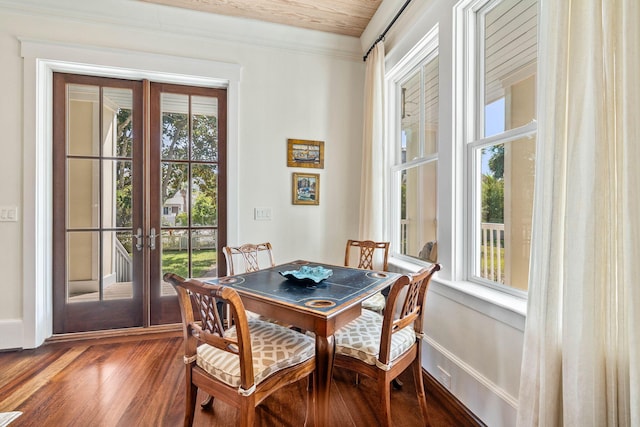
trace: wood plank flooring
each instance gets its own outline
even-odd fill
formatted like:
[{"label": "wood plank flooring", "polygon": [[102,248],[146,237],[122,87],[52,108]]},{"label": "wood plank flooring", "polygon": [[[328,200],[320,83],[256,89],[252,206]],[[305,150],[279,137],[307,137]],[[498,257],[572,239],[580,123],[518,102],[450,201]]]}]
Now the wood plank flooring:
[{"label": "wood plank flooring", "polygon": [[[23,415],[11,423],[10,427],[31,426],[181,426],[184,412],[184,371],[182,359],[182,336],[178,332],[98,339],[46,344],[35,350],[0,352],[0,412],[23,411]],[[331,391],[332,425],[341,427],[378,426],[374,383],[363,377],[358,387],[354,385],[354,374],[336,369]],[[305,416],[304,400],[306,383],[300,382],[285,388],[269,398],[259,407],[257,427],[303,426]],[[396,427],[423,426],[412,377],[408,370],[401,377],[405,387],[392,393],[392,408]],[[194,426],[233,427],[238,422],[237,411],[217,400],[212,411],[205,411],[197,407]],[[441,427],[475,425],[449,412],[427,390],[431,427]]]}]

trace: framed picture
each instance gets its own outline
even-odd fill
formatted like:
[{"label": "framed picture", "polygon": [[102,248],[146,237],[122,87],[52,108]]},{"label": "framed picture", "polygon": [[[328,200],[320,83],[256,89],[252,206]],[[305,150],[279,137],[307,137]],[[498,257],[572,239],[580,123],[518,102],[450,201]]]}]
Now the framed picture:
[{"label": "framed picture", "polygon": [[288,139],[287,162],[287,167],[294,167],[315,168],[324,169],[324,141],[316,141],[292,139]]},{"label": "framed picture", "polygon": [[319,174],[293,173],[292,190],[292,203],[295,205],[319,205],[320,178]]}]

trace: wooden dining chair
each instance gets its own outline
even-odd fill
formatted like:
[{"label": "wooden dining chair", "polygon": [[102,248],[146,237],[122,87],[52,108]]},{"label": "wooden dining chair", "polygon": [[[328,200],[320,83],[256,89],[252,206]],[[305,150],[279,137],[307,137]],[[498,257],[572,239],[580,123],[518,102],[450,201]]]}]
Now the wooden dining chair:
[{"label": "wooden dining chair", "polygon": [[[380,267],[379,270],[386,271],[388,267],[389,242],[376,242],[369,240],[348,240],[346,245],[344,266],[351,266],[351,254],[357,252],[358,258],[357,268],[375,270],[374,265]],[[382,293],[378,292],[363,302],[361,307],[377,312],[381,314],[385,307],[386,299]]]},{"label": "wooden dining chair", "polygon": [[[228,275],[232,275],[247,272],[259,271],[262,268],[275,266],[275,262],[273,254],[272,245],[268,242],[255,244],[250,243],[237,246],[227,246],[223,247],[223,252],[225,256]],[[242,269],[239,268],[242,264]]]},{"label": "wooden dining chair", "polygon": [[[168,272],[163,278],[175,287],[178,295],[183,324],[184,344],[184,362],[186,369],[186,403],[184,426],[192,426],[194,418],[196,397],[198,389],[237,408],[240,413],[240,426],[247,427],[255,425],[256,406],[278,389],[305,378],[309,379],[315,368],[315,346],[313,338],[273,323],[247,318],[242,301],[234,289],[222,286],[205,284],[195,279],[187,280]],[[229,304],[233,317],[233,327],[224,330],[216,306],[217,299]],[[308,410],[310,398],[307,393],[306,404]]]},{"label": "wooden dining chair", "polygon": [[383,315],[369,310],[362,310],[361,316],[337,331],[334,336],[335,344],[335,365],[374,379],[377,383],[377,388],[382,424],[386,426],[391,426],[390,390],[392,381],[408,367],[412,365],[417,394],[424,422],[428,425],[428,417],[421,365],[421,354],[423,334],[423,323],[424,305],[428,287],[433,274],[442,268],[439,264],[434,264],[429,268],[412,275],[403,275],[393,284],[387,299],[387,307]]},{"label": "wooden dining chair", "polygon": [[[227,275],[231,276],[237,274],[257,271],[263,268],[275,267],[275,261],[272,246],[269,242],[255,244],[249,243],[238,246],[223,246],[223,252],[225,256],[227,271]],[[248,310],[247,315],[251,318],[258,318],[261,320],[272,321]],[[229,311],[227,309],[226,324],[231,324],[231,319]]]}]

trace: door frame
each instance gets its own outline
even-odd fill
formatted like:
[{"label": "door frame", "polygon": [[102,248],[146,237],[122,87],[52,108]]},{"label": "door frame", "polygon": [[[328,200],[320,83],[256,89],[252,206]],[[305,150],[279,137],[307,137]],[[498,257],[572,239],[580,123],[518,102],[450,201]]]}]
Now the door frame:
[{"label": "door frame", "polygon": [[22,222],[23,236],[23,296],[22,321],[16,323],[14,337],[8,348],[36,348],[52,335],[52,205],[51,195],[52,181],[52,72],[81,73],[106,77],[137,79],[151,79],[159,82],[227,88],[227,239],[231,242],[238,241],[238,114],[241,65],[136,51],[40,42],[31,40],[20,40],[23,60],[24,101],[23,148],[24,158],[22,184],[23,190]]}]

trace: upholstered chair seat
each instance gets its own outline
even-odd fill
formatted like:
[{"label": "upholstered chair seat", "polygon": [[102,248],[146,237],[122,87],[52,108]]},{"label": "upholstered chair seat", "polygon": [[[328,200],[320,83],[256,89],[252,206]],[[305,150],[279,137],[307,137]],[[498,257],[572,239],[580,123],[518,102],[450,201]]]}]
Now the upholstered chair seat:
[{"label": "upholstered chair seat", "polygon": [[362,303],[362,307],[368,310],[373,311],[380,314],[382,313],[385,307],[386,303],[386,298],[381,292],[377,292],[377,293],[367,299]]},{"label": "upholstered chair seat", "polygon": [[391,341],[390,360],[386,366],[382,366],[379,361],[380,342],[381,338],[383,320],[383,316],[375,312],[368,310],[363,310],[362,315],[339,330],[334,334],[336,349],[336,354],[352,357],[360,360],[370,365],[374,365],[386,370],[393,364],[394,360],[411,348],[416,343],[416,335],[412,325],[408,325],[401,330],[393,334]]},{"label": "upholstered chair seat", "polygon": [[[254,319],[249,319],[248,324],[251,341],[253,369],[256,384],[260,384],[264,379],[281,370],[298,364],[314,357],[315,352],[314,339],[308,336],[270,322]],[[215,378],[235,388],[240,388],[241,384],[240,365],[240,358],[220,349],[207,344],[198,345],[196,364]],[[226,330],[224,334],[226,338],[236,338],[236,330],[235,326]]]}]

